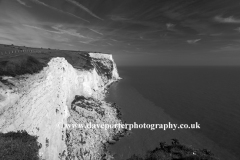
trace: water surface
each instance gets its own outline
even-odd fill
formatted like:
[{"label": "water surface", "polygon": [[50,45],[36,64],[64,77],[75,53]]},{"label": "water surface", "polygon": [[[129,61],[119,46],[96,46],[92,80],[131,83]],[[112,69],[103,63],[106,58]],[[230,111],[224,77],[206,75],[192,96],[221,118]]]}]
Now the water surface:
[{"label": "water surface", "polygon": [[125,78],[117,83],[113,84],[110,88],[110,93],[107,100],[116,102],[122,108],[123,118],[127,123],[131,123],[135,122],[140,123],[186,123],[190,124],[196,122],[200,123],[201,129],[197,130],[168,130],[164,131],[159,129],[154,131],[143,129],[134,129],[132,134],[122,139],[109,149],[115,154],[116,159],[125,159],[134,153],[142,153],[157,146],[160,141],[170,142],[171,138],[176,138],[186,145],[191,145],[197,148],[206,148],[212,150],[216,155],[222,159],[239,159],[240,140],[238,138],[240,131],[238,127],[240,123],[240,101],[238,97],[240,96],[240,67],[141,67],[129,67],[127,68],[120,68],[120,76]]}]

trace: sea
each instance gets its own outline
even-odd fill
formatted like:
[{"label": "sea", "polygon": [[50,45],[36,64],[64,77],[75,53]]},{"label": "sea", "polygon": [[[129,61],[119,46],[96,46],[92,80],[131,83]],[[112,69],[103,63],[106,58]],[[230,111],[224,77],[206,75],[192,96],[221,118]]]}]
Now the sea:
[{"label": "sea", "polygon": [[108,147],[116,160],[125,160],[134,154],[143,155],[148,151],[158,147],[160,142],[164,142],[171,143],[171,139],[176,138],[182,144],[198,149],[209,149],[217,157],[221,160],[240,160],[240,66],[165,66],[149,67],[143,66],[141,67],[118,67],[119,74],[123,79],[118,82],[111,85],[105,101],[116,102],[119,107],[122,114],[122,118],[126,123],[131,124],[135,123],[138,124],[166,124],[170,123],[175,124],[200,124],[200,128],[192,129],[165,129],[167,130],[159,129],[154,130],[146,129],[132,129],[131,134],[121,138],[118,142]]}]

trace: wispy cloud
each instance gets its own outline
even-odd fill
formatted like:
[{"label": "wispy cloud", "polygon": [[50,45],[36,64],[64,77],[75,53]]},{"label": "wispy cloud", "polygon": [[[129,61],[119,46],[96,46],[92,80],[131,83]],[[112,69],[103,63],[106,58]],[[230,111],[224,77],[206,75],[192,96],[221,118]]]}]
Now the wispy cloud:
[{"label": "wispy cloud", "polygon": [[196,39],[194,40],[187,40],[187,43],[192,44],[194,44],[201,40],[202,39]]},{"label": "wispy cloud", "polygon": [[80,43],[89,44],[91,42],[79,41]]},{"label": "wispy cloud", "polygon": [[23,5],[27,7],[32,7],[26,4],[26,3],[21,0],[18,0],[16,1]]},{"label": "wispy cloud", "polygon": [[224,34],[222,33],[212,33],[214,34],[210,34],[210,36],[220,36]]},{"label": "wispy cloud", "polygon": [[61,34],[64,32],[53,31],[45,29],[35,26],[24,24],[22,25],[24,26],[36,29],[44,31],[54,33]]},{"label": "wispy cloud", "polygon": [[69,42],[69,39],[65,37],[59,36],[61,35],[55,35],[57,36],[52,36],[51,38],[56,41],[61,42]]},{"label": "wispy cloud", "polygon": [[71,3],[80,8],[88,13],[92,16],[100,20],[104,20],[95,14],[90,10],[78,2],[73,0],[65,0]]},{"label": "wispy cloud", "polygon": [[113,46],[112,44],[107,42],[108,45]]},{"label": "wispy cloud", "polygon": [[[78,42],[89,45],[96,46],[105,46],[107,45],[102,45],[97,43],[101,41],[98,41],[98,39],[84,39],[79,41]],[[108,45],[109,45],[109,44],[108,43]]]},{"label": "wispy cloud", "polygon": [[80,38],[89,38],[87,37],[86,37],[78,33],[77,32],[75,29],[65,29],[63,25],[55,25],[57,26],[53,26],[52,28],[58,31],[63,34],[65,33],[66,34]]},{"label": "wispy cloud", "polygon": [[221,23],[240,23],[240,19],[235,18],[232,16],[225,18],[224,18],[220,16],[216,16],[215,15],[214,20]]},{"label": "wispy cloud", "polygon": [[167,23],[166,26],[168,30],[172,30],[175,26],[175,25],[171,23]]},{"label": "wispy cloud", "polygon": [[100,33],[100,32],[93,29],[89,29],[91,28],[88,29],[98,34],[103,35],[103,33]]},{"label": "wispy cloud", "polygon": [[85,36],[77,32],[79,31],[73,28],[74,27],[68,28],[70,27],[66,26],[59,24],[60,25],[56,25],[52,27],[54,29],[60,33],[62,34],[66,34],[71,36],[76,37],[83,43],[83,42],[88,43],[98,41],[104,40],[102,38],[98,37],[93,37]]},{"label": "wispy cloud", "polygon": [[41,1],[37,0],[31,0],[36,3],[44,6],[54,10],[62,13],[67,14],[74,17],[82,20],[86,22],[90,22],[80,17],[68,12],[66,12],[57,8],[51,6]]},{"label": "wispy cloud", "polygon": [[111,38],[108,39],[114,42],[122,42],[122,41]]},{"label": "wispy cloud", "polygon": [[240,50],[240,46],[236,44],[228,44],[224,46],[219,48],[220,49],[213,50],[213,52],[217,52],[222,51],[227,53],[231,53],[229,52],[225,52],[228,51],[239,52]]},{"label": "wispy cloud", "polygon": [[130,19],[122,16],[116,15],[110,15],[109,18],[114,21],[127,21],[132,19]]},{"label": "wispy cloud", "polygon": [[240,34],[240,27],[239,27],[234,30],[238,31]]},{"label": "wispy cloud", "polygon": [[[82,42],[88,43],[93,41],[93,38],[84,36],[79,33],[74,29],[67,29],[62,25],[56,25],[51,28],[55,30],[56,31],[45,29],[40,27],[24,24],[22,25],[24,26],[35,29],[51,33],[58,34],[67,34],[67,35],[75,37],[80,38],[82,43],[84,43]],[[61,41],[65,41],[65,42],[69,40],[68,38],[64,38],[59,36],[54,36],[56,37],[55,40]]]},{"label": "wispy cloud", "polygon": [[109,19],[113,20],[111,21],[121,22],[129,25],[130,23],[130,25],[133,24],[145,26],[150,27],[158,28],[159,26],[163,26],[158,23],[151,21],[140,20],[136,20],[124,17],[125,16],[113,15],[109,15],[109,17],[108,15]]},{"label": "wispy cloud", "polygon": [[[61,42],[69,42],[69,39],[65,37],[64,37],[60,35],[65,33],[60,31],[55,31],[49,30],[35,26],[24,24],[22,25],[24,26],[35,29],[40,30],[46,32],[53,33],[55,33],[50,36],[47,37],[50,38],[56,41]],[[57,34],[59,35],[56,35]]]},{"label": "wispy cloud", "polygon": [[123,51],[123,52],[132,53],[132,51],[124,50]]}]

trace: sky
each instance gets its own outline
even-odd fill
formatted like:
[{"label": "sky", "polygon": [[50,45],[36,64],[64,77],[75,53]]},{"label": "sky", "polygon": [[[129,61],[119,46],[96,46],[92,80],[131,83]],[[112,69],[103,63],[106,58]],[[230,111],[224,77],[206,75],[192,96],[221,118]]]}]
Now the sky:
[{"label": "sky", "polygon": [[145,65],[240,65],[240,0],[0,0],[0,43],[7,44],[11,44],[34,47],[42,47],[59,49],[89,51],[108,53],[113,54],[114,59],[118,65],[135,65],[133,66]]}]

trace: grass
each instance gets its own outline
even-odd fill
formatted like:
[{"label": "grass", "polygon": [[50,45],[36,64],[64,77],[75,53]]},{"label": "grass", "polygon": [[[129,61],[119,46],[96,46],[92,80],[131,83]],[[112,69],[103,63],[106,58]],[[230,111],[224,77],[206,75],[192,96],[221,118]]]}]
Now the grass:
[{"label": "grass", "polygon": [[22,57],[16,61],[13,60],[9,61],[0,61],[0,75],[11,76],[21,75],[26,74],[32,74],[38,72],[44,68],[45,64],[40,62],[35,58],[31,56],[24,56],[26,57]]},{"label": "grass", "polygon": [[40,160],[38,153],[41,146],[42,145],[37,142],[37,137],[29,135],[26,131],[18,131],[16,132],[0,133],[0,159],[3,160]]},{"label": "grass", "polygon": [[[23,46],[5,45],[0,44],[0,76],[13,76],[22,75],[28,73],[30,74],[35,73],[39,71],[45,66],[47,66],[47,64],[51,58],[56,57],[63,57],[72,65],[77,68],[82,69],[88,70],[93,68],[92,63],[91,65],[92,58],[86,53],[90,53],[89,52],[83,51],[77,51],[59,50],[47,48],[48,49],[40,48],[32,48]],[[14,51],[13,53],[11,52]]]}]

